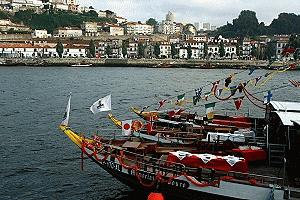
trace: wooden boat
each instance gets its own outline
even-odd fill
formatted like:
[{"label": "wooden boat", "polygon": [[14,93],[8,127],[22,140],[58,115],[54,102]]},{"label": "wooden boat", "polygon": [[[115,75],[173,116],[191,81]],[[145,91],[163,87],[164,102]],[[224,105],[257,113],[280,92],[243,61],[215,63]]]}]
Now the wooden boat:
[{"label": "wooden boat", "polygon": [[[294,186],[298,184],[289,182],[290,178],[294,178],[299,177],[296,170],[298,157],[291,156],[297,154],[298,140],[292,141],[287,140],[289,144],[286,158],[281,163],[279,168],[269,168],[265,166],[260,168],[255,165],[246,165],[243,159],[226,155],[203,154],[198,147],[191,145],[160,145],[159,142],[146,141],[136,137],[117,138],[102,138],[98,136],[91,137],[79,135],[68,126],[68,122],[70,107],[70,99],[64,120],[59,127],[82,152],[82,155],[86,155],[92,160],[120,181],[129,186],[135,189],[147,192],[157,190],[174,199],[196,199],[210,197],[214,199],[290,199],[290,185]],[[282,139],[286,136],[297,138],[297,131],[300,125],[300,104],[277,102],[271,102],[267,111],[266,115],[270,121],[278,126],[278,119],[288,131],[286,135],[281,136],[282,142],[287,141]],[[269,163],[274,159],[272,149],[274,144],[267,144],[269,148]],[[236,151],[241,153],[253,149],[248,147],[244,149],[241,148]],[[273,142],[273,138],[269,136],[267,130],[267,138]],[[285,174],[288,174],[289,180],[286,179]],[[239,167],[234,165],[239,161]],[[295,125],[295,129],[290,128]],[[281,171],[274,171],[276,169]]]}]

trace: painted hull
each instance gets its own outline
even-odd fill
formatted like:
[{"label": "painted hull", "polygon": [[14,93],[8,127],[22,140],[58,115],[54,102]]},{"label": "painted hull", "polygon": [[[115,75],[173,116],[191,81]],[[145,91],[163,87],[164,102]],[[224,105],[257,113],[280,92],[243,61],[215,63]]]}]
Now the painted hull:
[{"label": "painted hull", "polygon": [[[121,159],[115,155],[109,154],[106,156],[100,153],[96,153],[89,149],[85,149],[84,153],[101,167],[121,182],[134,189],[146,192],[153,191],[157,189],[169,197],[171,196],[177,199],[203,199],[204,196],[207,199],[263,199],[261,200],[270,199],[273,195],[275,200],[283,199],[284,191],[278,188],[273,188],[270,186],[260,186],[248,184],[243,184],[230,180],[219,180],[218,184],[208,185],[203,185],[192,177],[185,174],[181,174],[173,177],[166,180],[167,177],[162,178],[162,176],[149,170],[147,166],[138,168],[125,165]],[[78,148],[82,149],[82,146],[85,141],[92,142],[92,140],[87,139],[77,134],[70,129],[64,126],[60,126],[60,128],[71,140]]]}]

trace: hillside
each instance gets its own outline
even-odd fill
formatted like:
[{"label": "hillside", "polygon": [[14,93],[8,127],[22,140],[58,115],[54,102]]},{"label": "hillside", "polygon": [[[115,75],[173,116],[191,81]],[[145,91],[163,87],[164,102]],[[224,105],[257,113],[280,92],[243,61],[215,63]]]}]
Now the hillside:
[{"label": "hillside", "polygon": [[9,19],[14,22],[18,23],[22,23],[34,29],[45,29],[49,31],[47,32],[53,33],[54,30],[59,27],[72,26],[79,27],[84,21],[101,22],[108,22],[115,23],[117,20],[110,18],[99,18],[96,12],[92,11],[85,13],[76,13],[65,11],[49,11],[39,14],[33,12],[33,11],[28,10],[22,11],[17,12],[13,15],[2,11],[0,11],[0,19]]}]

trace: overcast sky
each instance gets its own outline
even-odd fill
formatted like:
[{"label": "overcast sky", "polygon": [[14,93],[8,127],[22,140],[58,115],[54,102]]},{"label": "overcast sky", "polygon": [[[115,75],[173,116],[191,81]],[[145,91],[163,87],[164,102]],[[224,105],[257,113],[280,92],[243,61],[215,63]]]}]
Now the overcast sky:
[{"label": "overcast sky", "polygon": [[218,26],[226,24],[227,21],[232,23],[232,19],[237,18],[240,11],[246,9],[255,11],[257,15],[258,20],[264,22],[268,25],[271,23],[272,19],[277,18],[278,14],[284,12],[300,14],[300,0],[78,0],[80,4],[90,6],[90,5],[97,9],[105,10],[108,9],[114,11],[118,15],[126,18],[130,21],[145,21],[149,18],[152,17],[159,21],[165,18],[166,13],[170,11],[174,13],[177,22],[193,23],[196,22],[209,22],[213,25],[217,25]]}]

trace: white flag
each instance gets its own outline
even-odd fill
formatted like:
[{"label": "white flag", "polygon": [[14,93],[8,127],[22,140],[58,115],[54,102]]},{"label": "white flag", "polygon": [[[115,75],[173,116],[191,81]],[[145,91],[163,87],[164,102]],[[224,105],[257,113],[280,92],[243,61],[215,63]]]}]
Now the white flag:
[{"label": "white flag", "polygon": [[105,96],[106,97],[100,99],[93,104],[90,108],[90,109],[94,114],[100,112],[104,111],[108,111],[111,110],[111,95],[109,95]]},{"label": "white flag", "polygon": [[64,115],[63,120],[61,123],[61,125],[68,126],[69,121],[70,109],[71,94],[70,94],[66,110]]},{"label": "white flag", "polygon": [[127,121],[122,121],[122,135],[128,136],[131,135],[132,120],[125,120]]}]

